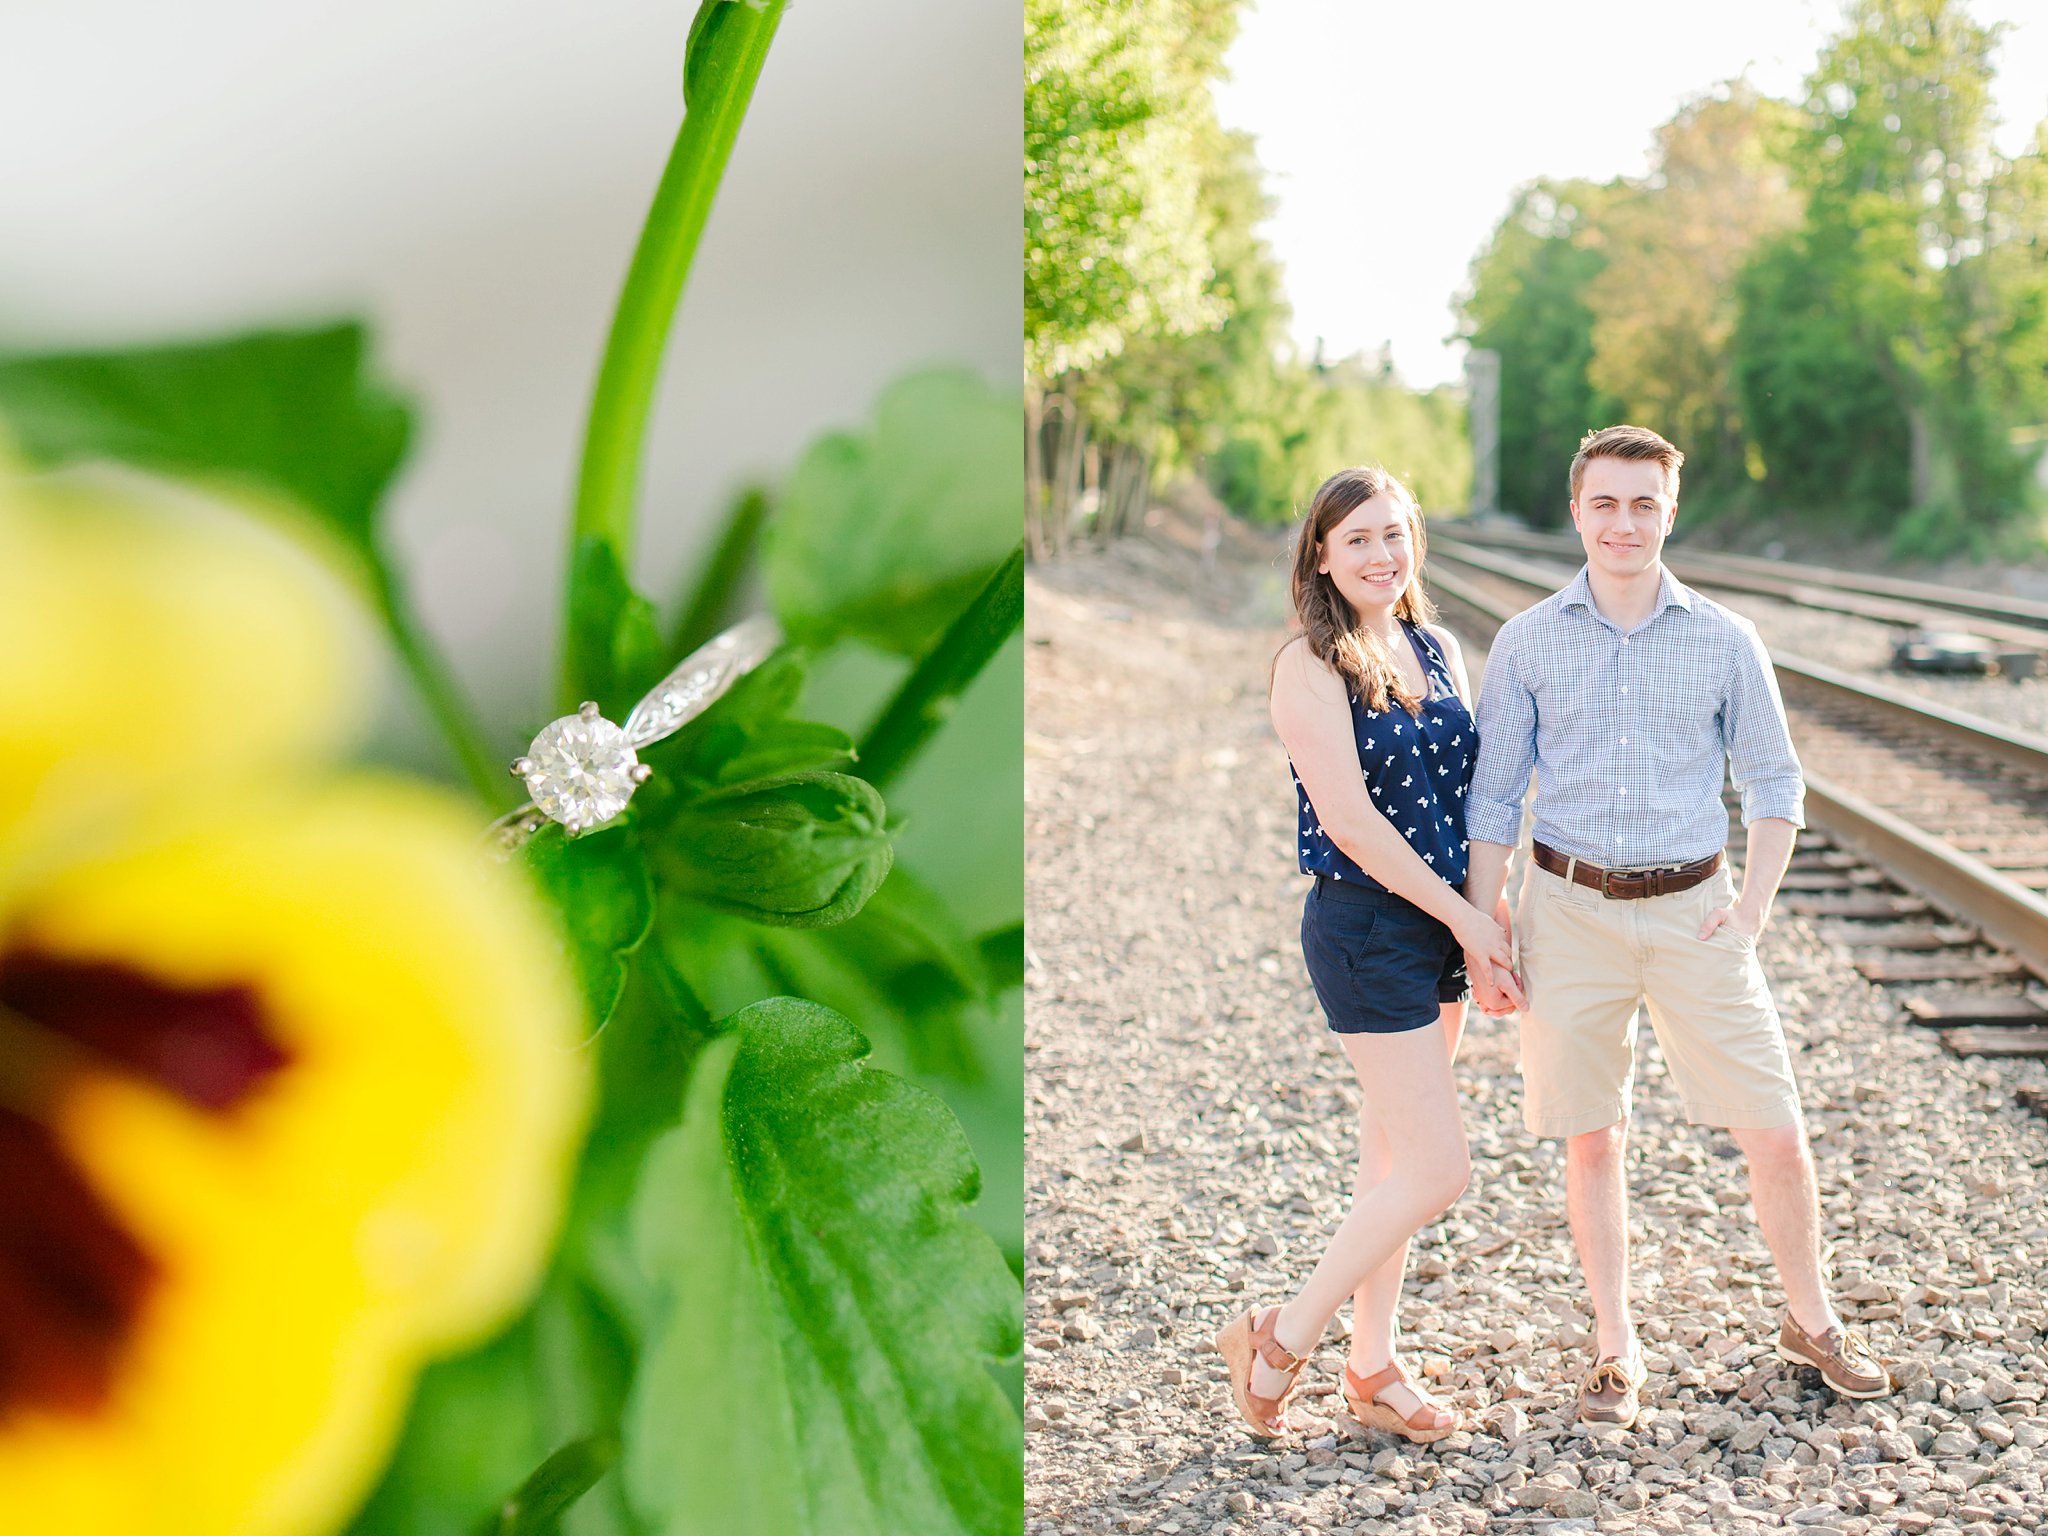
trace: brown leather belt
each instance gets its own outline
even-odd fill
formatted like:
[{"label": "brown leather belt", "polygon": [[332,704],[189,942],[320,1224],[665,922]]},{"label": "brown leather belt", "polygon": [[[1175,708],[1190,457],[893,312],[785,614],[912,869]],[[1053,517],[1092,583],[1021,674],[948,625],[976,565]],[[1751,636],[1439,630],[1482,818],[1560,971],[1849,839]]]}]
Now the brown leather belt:
[{"label": "brown leather belt", "polygon": [[1576,860],[1538,841],[1533,843],[1534,861],[1538,867],[1599,891],[1602,896],[1614,899],[1636,899],[1666,895],[1690,889],[1714,874],[1721,867],[1721,851],[1687,864],[1639,870],[1617,871],[1602,869],[1583,860]]}]

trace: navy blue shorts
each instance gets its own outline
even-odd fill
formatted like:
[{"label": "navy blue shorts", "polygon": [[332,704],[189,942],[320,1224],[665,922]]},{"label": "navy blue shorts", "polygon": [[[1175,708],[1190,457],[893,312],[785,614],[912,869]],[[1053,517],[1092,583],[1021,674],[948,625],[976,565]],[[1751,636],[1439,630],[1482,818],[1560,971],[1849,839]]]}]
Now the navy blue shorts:
[{"label": "navy blue shorts", "polygon": [[1470,994],[1462,950],[1446,925],[1393,892],[1318,877],[1305,902],[1301,936],[1307,970],[1333,1031],[1341,1034],[1406,1032],[1437,1022],[1441,1005],[1462,1000]]}]

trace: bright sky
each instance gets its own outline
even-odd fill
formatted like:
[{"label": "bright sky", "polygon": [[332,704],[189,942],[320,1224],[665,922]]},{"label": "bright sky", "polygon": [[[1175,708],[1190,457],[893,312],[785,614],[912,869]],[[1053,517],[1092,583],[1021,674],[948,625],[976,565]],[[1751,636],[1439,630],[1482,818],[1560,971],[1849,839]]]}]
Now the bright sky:
[{"label": "bright sky", "polygon": [[[1456,323],[1453,306],[1470,266],[1520,185],[1539,176],[1604,178],[1645,173],[1654,130],[1687,99],[1746,70],[1756,87],[1779,97],[1794,94],[1843,13],[1839,0],[1715,0],[1714,5],[1644,5],[1640,0],[1403,4],[1378,0],[1254,0],[1215,96],[1224,123],[1253,133],[1279,207],[1264,231],[1284,266],[1296,337],[1305,353],[1321,338],[1332,357],[1391,344],[1396,366],[1407,382],[1424,387],[1461,377],[1463,347],[1445,344]],[[2036,0],[1975,0],[1969,9],[1981,22],[2007,21],[1996,86],[2000,148],[2018,151],[2048,109],[2048,11]]]}]

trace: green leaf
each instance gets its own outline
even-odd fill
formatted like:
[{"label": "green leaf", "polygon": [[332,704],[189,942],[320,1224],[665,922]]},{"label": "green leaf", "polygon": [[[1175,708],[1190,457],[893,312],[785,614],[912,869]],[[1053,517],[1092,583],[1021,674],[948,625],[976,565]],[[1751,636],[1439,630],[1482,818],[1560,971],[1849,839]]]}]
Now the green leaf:
[{"label": "green leaf", "polygon": [[572,839],[551,834],[528,844],[527,861],[543,891],[558,912],[570,962],[584,993],[592,1033],[604,1027],[611,1017],[626,983],[626,956],[641,946],[654,917],[651,879],[636,841],[626,836],[603,836]]},{"label": "green leaf", "polygon": [[986,1365],[1021,1346],[1020,1289],[994,1244],[963,1213],[979,1182],[959,1126],[933,1096],[859,1062],[866,1043],[842,1017],[797,999],[772,999],[741,1012],[700,1060],[680,1125],[651,1151],[634,1213],[636,1251],[660,1298],[623,1426],[626,1486],[635,1508],[665,1536],[904,1536],[1015,1532],[1021,1521],[1021,1438],[1016,1415]]},{"label": "green leaf", "polygon": [[977,941],[983,964],[993,988],[999,992],[1022,987],[1025,962],[1025,939],[1023,926],[1021,922],[986,933]]},{"label": "green leaf", "polygon": [[[774,928],[672,903],[662,910],[655,939],[636,962],[636,974],[655,952],[688,974],[713,1015],[730,1014],[771,993],[799,995],[859,1021],[874,1045],[873,1064],[907,1076],[942,1096],[961,1121],[988,1180],[973,1216],[1020,1264],[1022,1171],[1021,996],[979,964],[974,941],[962,938],[951,904],[899,861],[863,911],[843,925],[821,929]],[[917,916],[927,901],[939,905],[937,921]],[[616,1047],[620,1024],[613,1024],[609,1045]]]},{"label": "green leaf", "polygon": [[865,1021],[870,1032],[898,1041],[911,1070],[964,1082],[978,1081],[985,1075],[976,1041],[985,1031],[992,988],[977,947],[961,929],[940,897],[899,864],[860,912],[844,924],[815,932],[765,931],[757,940],[793,991]]},{"label": "green leaf", "polygon": [[49,465],[99,457],[192,478],[225,479],[284,496],[316,514],[352,548],[375,560],[374,509],[405,456],[411,416],[404,398],[369,371],[366,327],[349,322],[308,330],[255,332],[223,340],[108,351],[0,358],[0,428],[32,462]]},{"label": "green leaf", "polygon": [[646,1288],[631,1258],[627,1217],[648,1145],[678,1122],[685,1086],[699,1054],[717,1032],[702,1004],[666,959],[658,943],[645,947],[634,961],[627,991],[605,1035],[594,1044],[599,1068],[599,1099],[565,1227],[563,1249],[576,1254],[583,1274],[617,1306],[637,1315]]},{"label": "green leaf", "polygon": [[768,538],[767,578],[774,607],[792,638],[824,644],[850,634],[902,655],[922,655],[1016,544],[1022,528],[1021,406],[965,371],[914,374],[891,385],[880,399],[872,433],[833,433],[811,446],[784,489]]},{"label": "green leaf", "polygon": [[366,327],[350,322],[309,330],[256,332],[219,340],[109,351],[0,358],[0,436],[37,465],[103,459],[289,502],[334,537],[362,567],[372,599],[424,700],[486,804],[503,795],[505,782],[453,673],[413,613],[401,579],[381,548],[376,509],[405,455],[411,428],[410,407],[369,365]]},{"label": "green leaf", "polygon": [[588,535],[577,541],[573,556],[571,613],[574,617],[567,641],[565,674],[575,697],[562,700],[565,710],[587,699],[598,702],[608,718],[619,720],[681,657],[669,657],[652,603],[632,588],[612,544]]},{"label": "green leaf", "polygon": [[679,808],[659,837],[650,839],[662,888],[759,922],[817,928],[846,920],[865,903],[886,876],[893,857],[881,795],[862,780],[830,772],[801,772],[723,790]]}]

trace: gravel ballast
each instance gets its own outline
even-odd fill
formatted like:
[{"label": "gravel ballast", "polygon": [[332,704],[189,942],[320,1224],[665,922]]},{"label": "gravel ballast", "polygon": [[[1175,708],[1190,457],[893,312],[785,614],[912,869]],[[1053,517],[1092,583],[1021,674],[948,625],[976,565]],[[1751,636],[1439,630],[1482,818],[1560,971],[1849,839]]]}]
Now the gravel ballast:
[{"label": "gravel ballast", "polygon": [[1293,870],[1293,792],[1264,705],[1268,662],[1285,636],[1280,544],[1233,527],[1214,564],[1158,533],[1040,565],[1027,580],[1027,1152],[1026,1519],[1029,1532],[1478,1532],[1483,1530],[1985,1532],[2039,1527],[2048,1390],[2048,1189],[2043,1122],[2014,1106],[2014,1088],[2045,1081],[2041,1062],[1957,1062],[1799,918],[1780,910],[1761,946],[1794,1053],[1822,1188],[1823,1222],[1843,1310],[1901,1370],[1905,1390],[1882,1402],[1848,1403],[1770,1353],[1783,1301],[1727,1134],[1686,1125],[1645,1028],[1630,1155],[1637,1314],[1652,1371],[1637,1429],[1588,1434],[1570,1411],[1592,1326],[1564,1218],[1561,1148],[1521,1129],[1514,1021],[1472,1016],[1458,1070],[1475,1170],[1468,1194],[1415,1243],[1401,1316],[1406,1362],[1479,1417],[1481,1429],[1420,1448],[1351,1426],[1336,1390],[1343,1316],[1303,1379],[1302,1439],[1270,1448],[1239,1425],[1210,1338],[1244,1306],[1289,1295],[1346,1207],[1355,1152],[1357,1089],[1309,991],[1296,939],[1305,880]]}]

